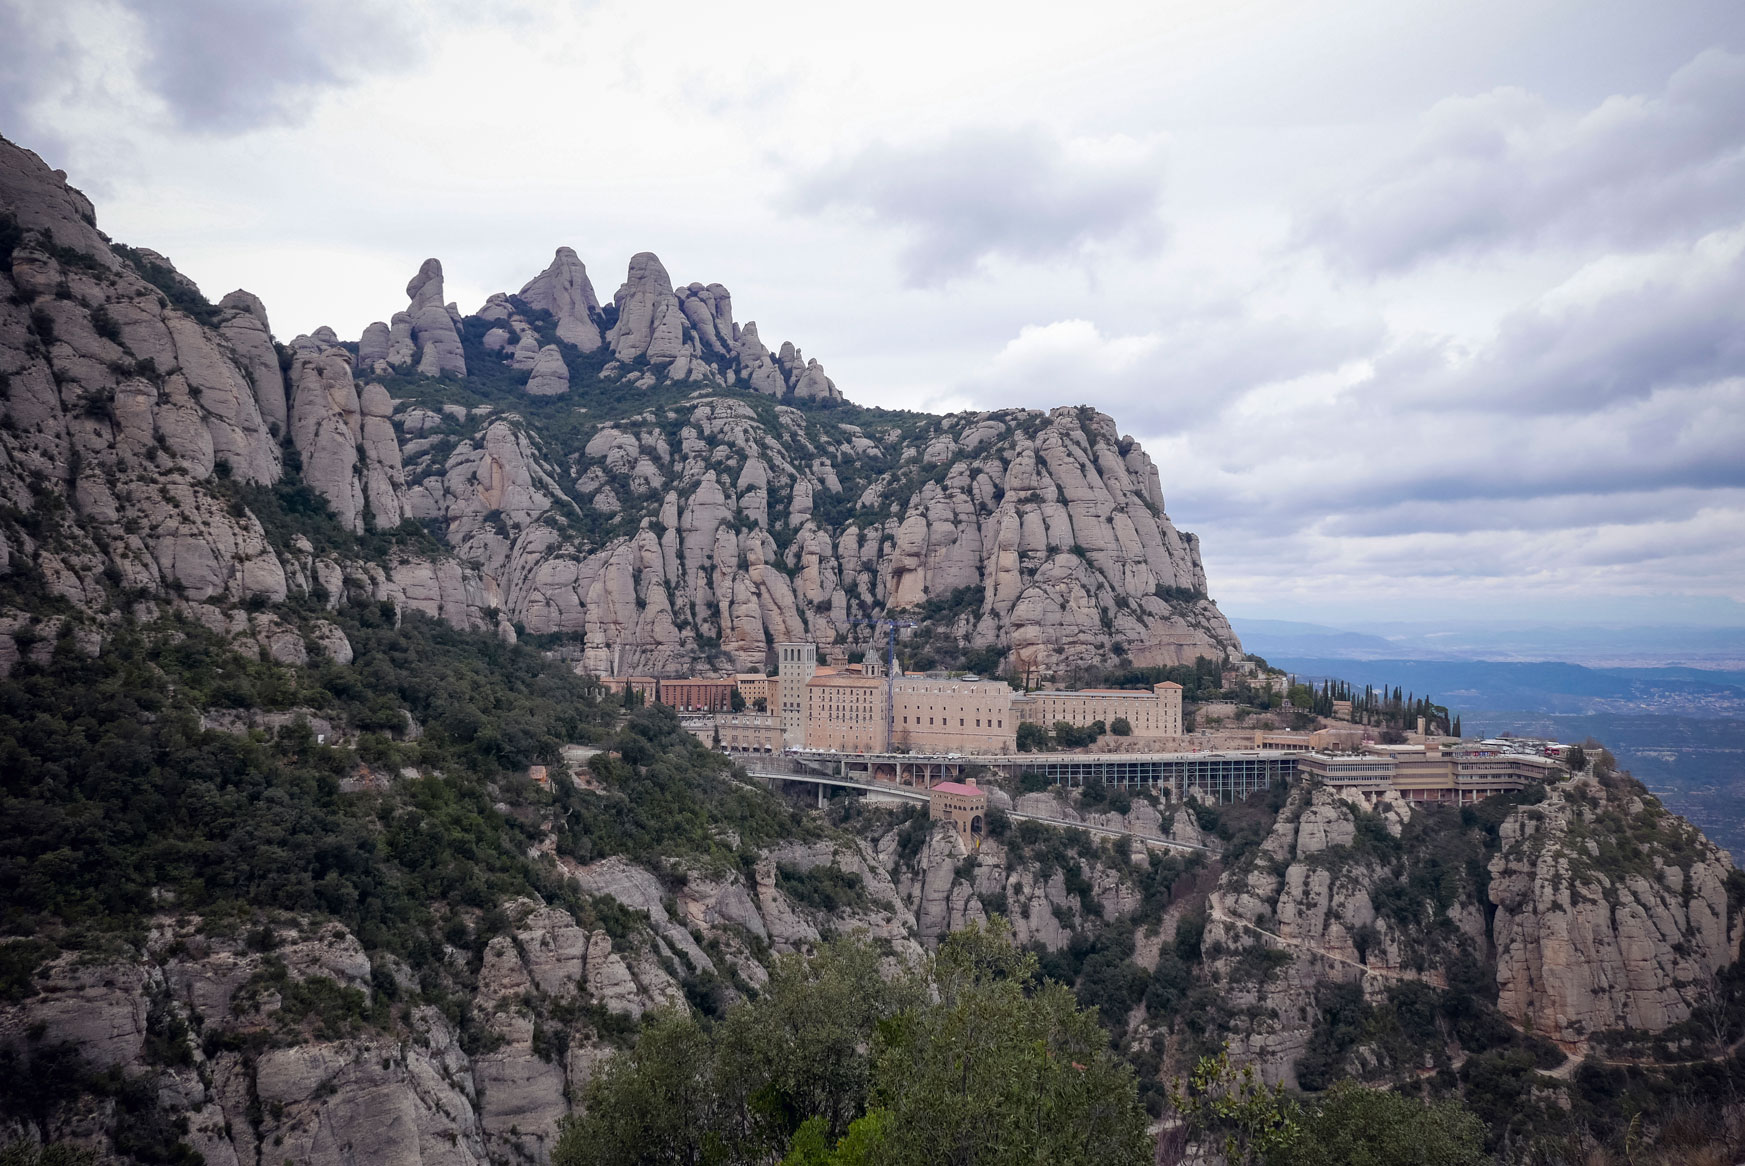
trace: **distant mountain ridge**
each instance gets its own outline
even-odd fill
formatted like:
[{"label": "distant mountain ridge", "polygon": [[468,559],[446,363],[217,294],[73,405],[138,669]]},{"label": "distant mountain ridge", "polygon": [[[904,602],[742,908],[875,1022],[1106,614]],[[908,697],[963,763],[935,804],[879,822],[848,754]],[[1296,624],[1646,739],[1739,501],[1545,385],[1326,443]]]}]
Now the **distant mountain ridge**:
[{"label": "distant mountain ridge", "polygon": [[1557,660],[1597,667],[1648,667],[1684,665],[1709,669],[1745,669],[1745,627],[1660,624],[1538,624],[1515,621],[1424,623],[1378,622],[1354,629],[1307,622],[1233,617],[1232,624],[1261,655],[1338,656],[1355,659],[1384,658],[1534,661]]}]

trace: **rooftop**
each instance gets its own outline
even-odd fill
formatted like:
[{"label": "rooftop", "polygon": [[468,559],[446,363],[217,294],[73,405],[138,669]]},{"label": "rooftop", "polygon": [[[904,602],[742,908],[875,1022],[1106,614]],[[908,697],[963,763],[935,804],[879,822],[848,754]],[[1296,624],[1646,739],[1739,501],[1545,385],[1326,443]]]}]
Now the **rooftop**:
[{"label": "rooftop", "polygon": [[930,790],[963,796],[975,796],[987,792],[977,786],[956,782],[947,781],[938,783],[932,786]]},{"label": "rooftop", "polygon": [[884,688],[886,683],[885,678],[868,676],[856,673],[835,673],[827,675],[816,676],[808,682],[808,686],[829,687],[847,686]]},{"label": "rooftop", "polygon": [[[1027,694],[1034,696],[1114,695],[1154,696],[1154,691],[1150,688],[1086,688],[1075,690],[1038,690]],[[1179,684],[1172,687],[1180,688]]]}]

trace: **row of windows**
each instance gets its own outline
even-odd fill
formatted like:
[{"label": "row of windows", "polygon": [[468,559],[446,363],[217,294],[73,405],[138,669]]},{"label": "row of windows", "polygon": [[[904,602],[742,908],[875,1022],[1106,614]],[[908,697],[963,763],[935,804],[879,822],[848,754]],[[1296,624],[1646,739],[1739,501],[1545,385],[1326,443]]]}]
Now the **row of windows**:
[{"label": "row of windows", "polygon": [[[989,718],[986,723],[988,728],[1003,728],[1003,718],[999,719]],[[983,727],[983,718],[974,718],[974,726],[978,728]],[[961,717],[957,719],[959,727],[966,727],[966,719]],[[926,723],[931,726],[935,724],[935,717],[929,716]],[[945,726],[949,726],[949,718],[939,718]],[[920,718],[917,714],[914,724],[918,726],[922,723]],[[909,724],[909,716],[903,716],[903,724]]]}]

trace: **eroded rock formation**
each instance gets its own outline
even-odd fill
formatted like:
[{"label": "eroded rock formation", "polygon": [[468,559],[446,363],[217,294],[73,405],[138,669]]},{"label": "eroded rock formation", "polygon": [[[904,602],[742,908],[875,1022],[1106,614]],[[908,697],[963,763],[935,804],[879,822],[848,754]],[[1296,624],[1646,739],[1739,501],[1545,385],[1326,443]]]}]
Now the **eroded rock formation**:
[{"label": "eroded rock formation", "polygon": [[1740,905],[1728,898],[1732,861],[1692,826],[1668,812],[1633,783],[1605,783],[1590,775],[1553,790],[1542,804],[1517,808],[1501,825],[1502,851],[1490,863],[1489,899],[1496,906],[1495,933],[1499,1006],[1515,1020],[1566,1045],[1578,1045],[1597,1032],[1625,1028],[1657,1033],[1686,1019],[1716,991],[1716,973],[1738,957],[1741,937]]},{"label": "eroded rock formation", "polygon": [[[385,600],[467,626],[579,636],[581,667],[662,672],[761,665],[769,642],[864,640],[857,618],[926,607],[955,639],[1012,667],[1058,669],[1128,658],[1135,664],[1177,663],[1238,650],[1226,621],[1207,598],[1196,542],[1169,523],[1155,467],[1109,418],[1086,409],[965,414],[879,430],[728,390],[802,402],[840,396],[819,365],[786,342],[772,355],[720,284],[675,286],[655,255],[637,255],[611,309],[602,311],[580,259],[567,247],[516,296],[495,295],[482,307],[483,345],[518,389],[485,405],[422,397],[429,379],[467,377],[458,312],[444,302],[441,263],[429,259],[408,285],[409,306],[349,345],[325,327],[276,349],[259,299],[236,290],[214,308],[162,255],[113,251],[91,227],[89,205],[28,151],[0,146],[0,194],[26,231],[7,256],[7,302],[0,309],[0,370],[7,376],[0,491],[21,512],[36,508],[30,481],[45,481],[75,505],[53,547],[21,528],[1,531],[0,556],[35,562],[67,598],[95,612],[108,579],[201,603],[322,590],[329,600]],[[447,548],[366,561],[270,546],[255,516],[220,483],[265,487],[281,480],[288,448],[301,478],[355,534],[422,521]],[[557,442],[515,411],[514,400],[573,396],[596,379],[698,384],[691,400],[602,418]]]}]

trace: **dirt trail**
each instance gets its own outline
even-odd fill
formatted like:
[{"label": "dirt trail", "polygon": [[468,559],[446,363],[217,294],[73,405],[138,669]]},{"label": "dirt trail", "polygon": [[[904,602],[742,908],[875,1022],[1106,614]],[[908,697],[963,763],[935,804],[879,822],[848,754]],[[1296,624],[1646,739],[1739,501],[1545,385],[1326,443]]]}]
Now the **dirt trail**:
[{"label": "dirt trail", "polygon": [[1437,973],[1420,973],[1402,969],[1393,969],[1369,965],[1302,940],[1288,938],[1231,915],[1215,907],[1209,913],[1214,920],[1245,928],[1282,946],[1310,953],[1330,961],[1355,968],[1367,974],[1395,980],[1421,982],[1440,988],[1447,987],[1445,977]]}]

